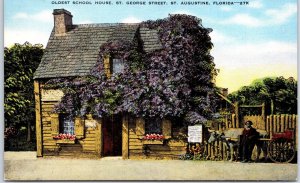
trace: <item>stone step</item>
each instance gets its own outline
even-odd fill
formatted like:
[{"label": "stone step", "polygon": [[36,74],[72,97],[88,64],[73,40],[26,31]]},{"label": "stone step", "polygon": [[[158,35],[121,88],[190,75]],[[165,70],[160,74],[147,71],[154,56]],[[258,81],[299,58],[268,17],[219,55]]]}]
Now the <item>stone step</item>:
[{"label": "stone step", "polygon": [[82,147],[61,147],[61,150],[82,150]]},{"label": "stone step", "polygon": [[83,147],[79,144],[62,144],[59,146],[64,147]]},{"label": "stone step", "polygon": [[75,153],[61,153],[60,151],[59,156],[75,156]]},{"label": "stone step", "polygon": [[59,154],[61,156],[73,156],[77,153],[82,153],[83,150],[81,145],[79,144],[61,144]]}]

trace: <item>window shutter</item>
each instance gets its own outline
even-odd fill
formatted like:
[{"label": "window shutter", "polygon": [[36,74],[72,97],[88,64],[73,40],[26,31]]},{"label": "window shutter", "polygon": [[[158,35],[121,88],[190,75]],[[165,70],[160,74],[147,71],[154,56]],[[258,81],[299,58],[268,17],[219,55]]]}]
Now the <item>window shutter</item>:
[{"label": "window shutter", "polygon": [[50,115],[51,119],[51,132],[53,136],[58,135],[59,133],[59,114],[52,114]]},{"label": "window shutter", "polygon": [[171,121],[169,120],[163,119],[162,124],[162,132],[165,137],[166,138],[170,138],[171,136]]},{"label": "window shutter", "polygon": [[109,55],[105,55],[104,58],[103,63],[104,61],[104,67],[105,73],[108,78],[110,78],[111,74],[111,68],[109,67],[111,67]]},{"label": "window shutter", "polygon": [[143,118],[137,118],[136,123],[136,135],[139,136],[144,136],[145,134],[145,122]]},{"label": "window shutter", "polygon": [[84,124],[84,120],[79,117],[76,117],[75,120],[75,129],[74,129],[77,140],[79,138],[83,138],[84,136],[84,129],[85,125]]}]

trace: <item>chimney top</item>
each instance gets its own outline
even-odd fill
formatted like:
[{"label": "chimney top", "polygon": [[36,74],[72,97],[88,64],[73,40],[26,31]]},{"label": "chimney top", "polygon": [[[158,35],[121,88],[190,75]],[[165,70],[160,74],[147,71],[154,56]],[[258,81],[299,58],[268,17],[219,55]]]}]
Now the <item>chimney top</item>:
[{"label": "chimney top", "polygon": [[58,36],[63,36],[71,29],[73,24],[72,23],[72,17],[73,17],[70,12],[64,9],[54,9],[53,13],[54,17],[54,21],[55,35]]},{"label": "chimney top", "polygon": [[64,9],[54,9],[53,11],[53,15],[67,14],[68,15],[72,17],[73,17],[71,13],[71,12],[68,11]]}]

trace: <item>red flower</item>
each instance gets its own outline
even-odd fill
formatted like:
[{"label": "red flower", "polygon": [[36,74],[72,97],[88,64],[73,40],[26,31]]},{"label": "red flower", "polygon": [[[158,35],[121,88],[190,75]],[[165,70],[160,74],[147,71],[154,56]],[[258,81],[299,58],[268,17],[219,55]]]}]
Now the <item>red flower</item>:
[{"label": "red flower", "polygon": [[60,132],[60,134],[53,137],[53,139],[58,140],[68,139],[71,140],[75,140],[76,136],[77,135],[65,134],[61,134]]},{"label": "red flower", "polygon": [[163,140],[164,138],[164,136],[159,134],[146,134],[143,138],[143,139],[148,140]]}]

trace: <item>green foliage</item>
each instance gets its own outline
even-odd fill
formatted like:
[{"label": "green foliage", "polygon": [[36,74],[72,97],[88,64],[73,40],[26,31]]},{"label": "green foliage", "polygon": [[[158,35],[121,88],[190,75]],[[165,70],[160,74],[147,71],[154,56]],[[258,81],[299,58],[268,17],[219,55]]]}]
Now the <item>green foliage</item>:
[{"label": "green foliage", "polygon": [[22,45],[16,44],[9,48],[4,47],[4,57],[5,75],[4,79],[5,81],[4,85],[5,95],[4,103],[5,115],[5,126],[26,126],[28,121],[34,121],[35,118],[34,113],[34,101],[33,80],[33,76],[34,72],[38,66],[42,57],[43,53],[43,48],[41,44],[36,45],[32,45],[27,42]]},{"label": "green foliage", "polygon": [[297,114],[297,81],[291,77],[287,79],[283,77],[277,77],[275,78],[266,78],[257,80],[249,86],[244,86],[239,90],[229,95],[229,99],[233,101],[237,101],[241,104],[252,105],[257,105],[262,104],[264,101],[266,105],[267,114],[272,114],[272,105],[274,105],[273,114],[286,114],[284,113],[293,114]]},{"label": "green foliage", "polygon": [[32,141],[28,141],[27,138],[27,129],[25,128],[16,129],[13,127],[9,127],[4,129],[4,151],[35,151],[36,149],[35,137],[30,140]]}]

